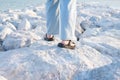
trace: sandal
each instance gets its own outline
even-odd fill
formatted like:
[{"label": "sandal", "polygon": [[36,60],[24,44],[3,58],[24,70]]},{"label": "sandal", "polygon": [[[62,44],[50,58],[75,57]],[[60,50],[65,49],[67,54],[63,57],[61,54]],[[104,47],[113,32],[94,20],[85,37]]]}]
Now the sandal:
[{"label": "sandal", "polygon": [[47,37],[47,33],[44,38],[44,40],[49,41],[54,41],[54,36],[53,36],[50,38]]},{"label": "sandal", "polygon": [[[58,47],[63,48],[74,49],[76,47],[75,43],[70,40],[69,40],[68,44],[58,43]],[[72,46],[72,44],[73,44],[73,45]]]}]

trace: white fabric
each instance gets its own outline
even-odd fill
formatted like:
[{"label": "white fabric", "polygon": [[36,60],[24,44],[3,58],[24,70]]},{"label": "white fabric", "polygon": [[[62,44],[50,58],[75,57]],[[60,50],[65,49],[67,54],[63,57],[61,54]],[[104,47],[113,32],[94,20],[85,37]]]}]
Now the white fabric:
[{"label": "white fabric", "polygon": [[47,18],[47,34],[50,34],[54,35],[59,33],[60,35],[61,40],[76,40],[75,36],[75,32],[76,16],[76,0],[47,0],[46,6]]}]

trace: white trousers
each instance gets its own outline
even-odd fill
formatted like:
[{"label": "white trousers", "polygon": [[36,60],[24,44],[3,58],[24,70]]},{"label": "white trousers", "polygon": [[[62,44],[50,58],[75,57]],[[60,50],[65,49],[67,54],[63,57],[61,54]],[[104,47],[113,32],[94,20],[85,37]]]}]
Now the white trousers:
[{"label": "white trousers", "polygon": [[76,18],[76,0],[47,0],[46,6],[47,20],[47,34],[51,35],[50,34],[54,35],[59,33],[61,40],[76,40],[75,36],[75,32]]}]

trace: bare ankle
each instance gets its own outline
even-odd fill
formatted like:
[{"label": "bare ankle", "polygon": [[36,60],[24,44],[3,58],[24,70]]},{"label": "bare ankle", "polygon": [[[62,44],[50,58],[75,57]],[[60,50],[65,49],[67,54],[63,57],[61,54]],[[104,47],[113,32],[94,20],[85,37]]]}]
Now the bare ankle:
[{"label": "bare ankle", "polygon": [[62,43],[64,44],[68,44],[69,42],[69,40],[63,40]]},{"label": "bare ankle", "polygon": [[50,35],[47,34],[48,39],[49,38],[52,38],[54,36],[50,34]]}]

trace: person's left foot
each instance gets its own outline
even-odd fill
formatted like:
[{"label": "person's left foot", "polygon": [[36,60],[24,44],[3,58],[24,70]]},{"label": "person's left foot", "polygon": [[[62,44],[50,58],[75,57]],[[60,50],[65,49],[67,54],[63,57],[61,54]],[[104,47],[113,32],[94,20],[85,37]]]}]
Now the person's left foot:
[{"label": "person's left foot", "polygon": [[48,36],[47,33],[44,38],[44,40],[49,41],[54,41],[54,36],[53,35],[51,36],[52,35]]},{"label": "person's left foot", "polygon": [[76,46],[75,43],[70,40],[66,40],[68,41],[63,41],[60,43],[58,43],[58,47],[62,48],[75,49]]}]

